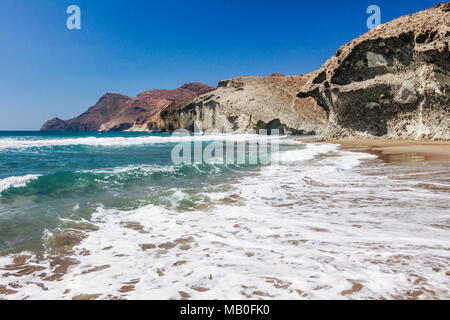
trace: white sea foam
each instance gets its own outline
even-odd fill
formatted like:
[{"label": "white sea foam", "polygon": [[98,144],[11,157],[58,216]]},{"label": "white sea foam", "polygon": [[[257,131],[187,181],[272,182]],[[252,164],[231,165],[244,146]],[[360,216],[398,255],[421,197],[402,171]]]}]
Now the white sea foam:
[{"label": "white sea foam", "polygon": [[0,179],[0,192],[7,189],[11,187],[20,187],[24,186],[30,181],[38,178],[41,175],[32,174],[28,174],[30,175],[20,176],[14,176],[2,179]]},{"label": "white sea foam", "polygon": [[41,139],[20,139],[6,138],[0,139],[0,150],[5,149],[22,149],[40,147],[65,146],[73,146],[77,145],[92,146],[118,147],[162,143],[175,143],[197,141],[229,141],[233,142],[256,141],[273,141],[282,139],[287,143],[296,143],[294,139],[290,139],[286,136],[247,134],[206,134],[204,135],[191,135],[153,136],[131,137],[97,137],[75,138]]},{"label": "white sea foam", "polygon": [[140,171],[146,174],[149,174],[157,172],[173,172],[176,170],[176,166],[149,165],[126,165],[128,166],[123,166],[110,168],[94,169],[81,170],[77,172],[100,174],[106,174],[112,176],[118,175],[135,171]]},{"label": "white sea foam", "polygon": [[281,152],[278,152],[272,155],[272,160],[276,161],[285,162],[294,162],[310,160],[320,154],[326,154],[337,150],[337,145],[333,144],[306,144],[304,149],[298,149]]},{"label": "white sea foam", "polygon": [[[6,285],[17,280],[22,287],[6,298],[22,298],[26,296],[43,299],[60,298],[68,299],[81,294],[99,294],[98,298],[164,299],[186,297],[197,299],[235,299],[258,298],[293,299],[352,299],[413,297],[449,299],[450,282],[447,275],[450,256],[448,249],[448,230],[443,226],[448,225],[448,193],[416,187],[415,180],[402,180],[403,175],[389,176],[387,167],[372,159],[371,155],[339,151],[333,146],[315,144],[291,153],[280,154],[286,163],[266,167],[257,175],[251,175],[230,186],[229,191],[213,190],[204,192],[213,202],[214,206],[193,211],[178,212],[152,205],[129,211],[109,210],[99,207],[91,219],[100,229],[90,233],[77,248],[74,256],[79,262],[59,281],[43,281],[34,273],[19,277],[9,276],[0,277],[0,284]],[[172,201],[180,201],[186,198],[184,191],[174,189]],[[12,256],[0,258],[0,265],[12,263]],[[142,226],[136,229],[125,227],[130,222]],[[364,167],[356,167],[363,161],[373,161]],[[46,291],[36,284],[43,282]],[[415,179],[416,175],[409,175],[407,179]],[[44,261],[42,265],[48,269],[48,263]],[[417,178],[423,181],[425,175]],[[297,164],[298,159],[306,160]]]}]

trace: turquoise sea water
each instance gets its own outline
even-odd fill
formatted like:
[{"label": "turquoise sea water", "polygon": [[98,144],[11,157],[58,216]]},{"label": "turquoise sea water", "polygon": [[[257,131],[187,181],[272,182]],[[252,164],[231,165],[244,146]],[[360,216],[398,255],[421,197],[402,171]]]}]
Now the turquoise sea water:
[{"label": "turquoise sea water", "polygon": [[[45,230],[52,230],[61,226],[60,218],[87,219],[100,206],[106,209],[130,210],[149,204],[159,205],[174,210],[189,210],[202,203],[209,202],[206,198],[197,194],[203,187],[211,189],[222,185],[228,181],[259,170],[260,165],[214,165],[202,163],[179,165],[174,165],[171,159],[171,151],[183,136],[178,136],[170,143],[171,134],[127,133],[114,133],[100,132],[90,133],[4,132],[0,132],[0,254],[19,252],[26,249],[38,252],[42,249],[42,237]],[[176,204],[168,199],[178,190],[190,196]],[[210,142],[207,137],[204,146]],[[189,141],[189,134],[184,137]]]},{"label": "turquoise sea water", "polygon": [[[290,136],[261,136],[246,134],[177,135],[141,133],[72,133],[0,132],[0,299],[68,299],[84,297],[103,299],[261,299],[367,299],[400,298],[448,299],[450,295],[449,267],[450,263],[449,232],[450,162],[385,163],[373,155],[340,150],[336,144],[301,142]],[[172,161],[172,152],[177,145],[208,148],[215,141],[236,149],[246,145],[244,160],[252,159],[256,150],[247,147],[256,140],[260,162],[220,164],[226,154],[215,154],[211,160],[176,164]],[[262,148],[269,143],[272,148]]]}]

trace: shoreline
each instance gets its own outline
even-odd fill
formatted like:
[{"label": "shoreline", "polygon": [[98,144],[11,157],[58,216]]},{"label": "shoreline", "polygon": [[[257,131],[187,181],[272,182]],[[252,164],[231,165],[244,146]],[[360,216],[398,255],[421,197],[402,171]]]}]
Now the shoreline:
[{"label": "shoreline", "polygon": [[[35,212],[49,212],[45,221],[33,220],[33,243],[11,241],[0,261],[0,299],[147,299],[256,299],[267,297],[275,299],[445,299],[449,296],[446,284],[448,236],[448,175],[450,162],[388,165],[365,152],[382,152],[376,148],[429,146],[450,151],[450,143],[388,140],[360,140],[328,141],[317,136],[297,137],[288,136],[280,153],[286,152],[285,165],[279,165],[239,171],[239,176],[212,167],[190,172],[159,166],[159,159],[167,159],[171,144],[166,147],[129,144],[121,144],[113,149],[98,147],[80,148],[75,159],[72,153],[54,151],[54,155],[61,164],[38,183],[5,194],[24,206],[16,208],[4,201],[4,211],[40,218]],[[85,176],[62,176],[67,184],[60,188],[61,175],[51,176],[61,168],[86,169]],[[29,240],[27,225],[17,224],[13,231],[25,241]],[[37,207],[25,200],[36,196],[44,200],[55,194],[59,196]],[[74,168],[73,161],[91,155],[94,150],[96,155],[87,163],[81,160]],[[13,163],[16,156],[13,152],[8,160]],[[35,243],[42,243],[42,249],[33,247]],[[64,145],[55,140],[51,146]],[[350,152],[337,152],[339,147]],[[28,163],[38,158],[34,154]],[[93,187],[102,192],[92,193]],[[79,184],[80,177],[87,183]]]},{"label": "shoreline", "polygon": [[430,162],[450,162],[450,141],[406,140],[376,139],[345,139],[339,140],[317,139],[312,140],[298,139],[305,143],[317,142],[339,144],[339,149],[349,151],[369,153],[375,155],[380,159],[387,163],[393,163]]}]

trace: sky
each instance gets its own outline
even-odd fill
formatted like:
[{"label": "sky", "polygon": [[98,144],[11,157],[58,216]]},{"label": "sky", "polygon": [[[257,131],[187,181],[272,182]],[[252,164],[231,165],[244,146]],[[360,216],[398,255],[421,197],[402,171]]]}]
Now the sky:
[{"label": "sky", "polygon": [[[370,15],[366,13],[368,6],[377,5],[381,8],[381,23],[436,5],[437,0],[289,0],[193,0],[189,1],[117,0],[0,0],[0,130],[38,130],[44,122],[56,116],[62,119],[72,118],[96,103],[104,92],[117,92],[130,96],[152,89],[174,89],[188,82],[201,82],[215,86],[220,80],[239,76],[258,75],[269,75],[275,72],[290,75],[304,74],[316,70],[344,44],[367,31],[366,22]],[[77,5],[81,10],[81,30],[69,30],[65,24],[69,16],[66,11],[70,5]]]}]

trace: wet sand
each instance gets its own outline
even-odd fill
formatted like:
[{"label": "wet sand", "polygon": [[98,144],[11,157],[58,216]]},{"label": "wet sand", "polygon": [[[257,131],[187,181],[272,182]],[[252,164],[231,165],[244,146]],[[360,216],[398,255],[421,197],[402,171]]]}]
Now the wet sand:
[{"label": "wet sand", "polygon": [[450,141],[428,141],[406,140],[367,139],[346,139],[344,140],[324,140],[321,142],[340,144],[342,150],[365,152],[376,155],[381,159],[388,163],[428,162],[450,162]]}]

